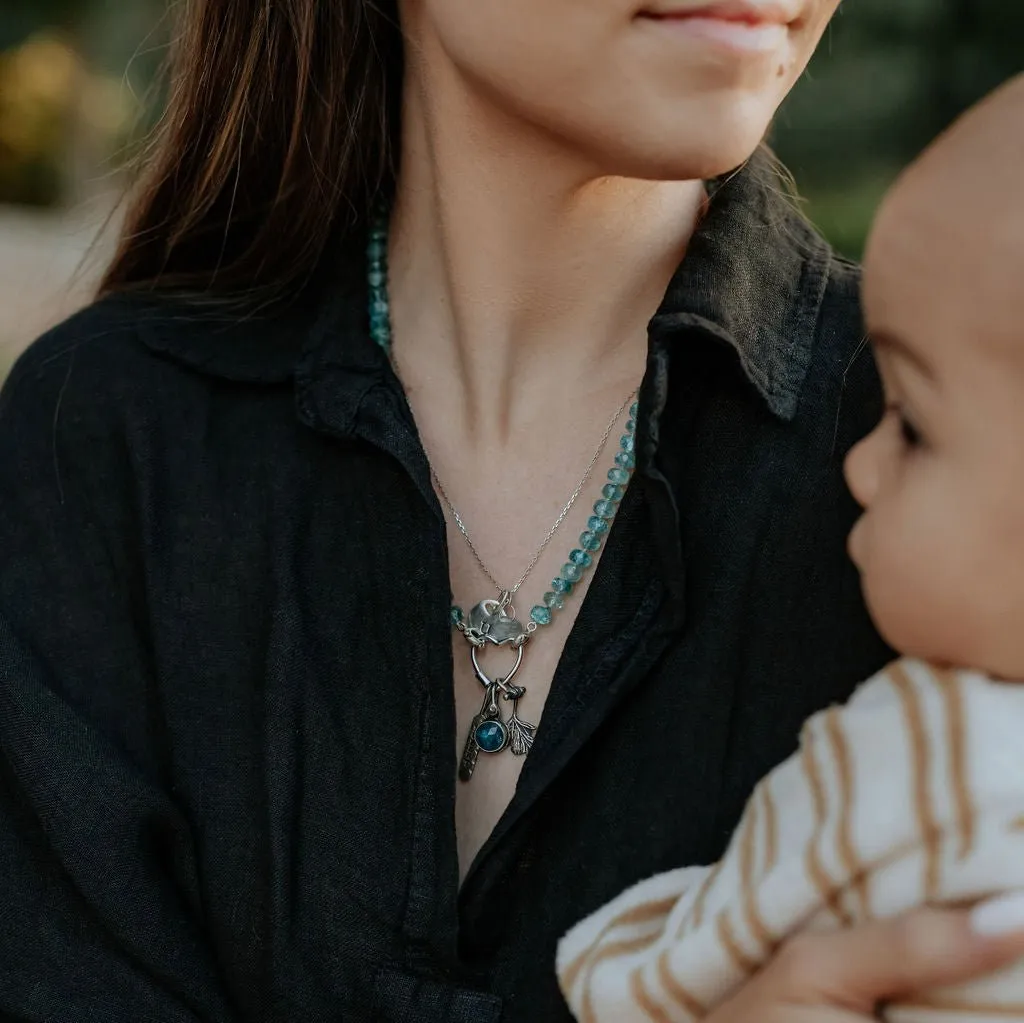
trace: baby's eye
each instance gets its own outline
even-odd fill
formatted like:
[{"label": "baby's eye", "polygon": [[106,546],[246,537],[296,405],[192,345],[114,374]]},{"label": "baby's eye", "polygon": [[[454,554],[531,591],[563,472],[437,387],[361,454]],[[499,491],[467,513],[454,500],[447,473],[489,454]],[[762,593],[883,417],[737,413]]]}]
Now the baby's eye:
[{"label": "baby's eye", "polygon": [[923,444],[923,438],[921,433],[902,407],[897,405],[891,405],[888,411],[890,415],[894,416],[899,428],[901,440],[907,448],[920,448]]},{"label": "baby's eye", "polygon": [[899,421],[902,439],[908,447],[918,447],[923,443],[919,430],[902,414]]}]

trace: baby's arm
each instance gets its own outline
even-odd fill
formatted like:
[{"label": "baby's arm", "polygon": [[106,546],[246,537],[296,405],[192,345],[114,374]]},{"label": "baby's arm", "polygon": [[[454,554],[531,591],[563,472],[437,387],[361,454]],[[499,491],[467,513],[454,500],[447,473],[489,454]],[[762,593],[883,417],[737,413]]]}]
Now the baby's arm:
[{"label": "baby's arm", "polygon": [[[805,725],[799,752],[761,781],[722,860],[714,868],[676,871],[635,887],[571,933],[559,953],[559,976],[571,1006],[580,1018],[600,1021],[697,1020],[760,967],[784,939],[803,929],[833,929],[931,902],[961,902],[1024,885],[1024,688],[995,683],[976,675],[939,673],[915,661],[902,661],[875,677],[845,706],[819,714]],[[998,1018],[1024,1019],[1024,972],[941,995],[951,1007],[999,1008]],[[935,1013],[908,1005],[889,1007],[889,1019],[903,1021],[933,1019]]]},{"label": "baby's arm", "polygon": [[712,869],[704,867],[687,867],[660,874],[630,888],[575,927],[559,944],[556,967],[561,987],[576,1016],[581,1019],[623,1019],[622,1012],[633,1003],[633,995],[626,989],[619,990],[621,980],[628,979],[632,963],[644,963],[651,950],[675,933],[672,924],[697,892],[706,890]]}]

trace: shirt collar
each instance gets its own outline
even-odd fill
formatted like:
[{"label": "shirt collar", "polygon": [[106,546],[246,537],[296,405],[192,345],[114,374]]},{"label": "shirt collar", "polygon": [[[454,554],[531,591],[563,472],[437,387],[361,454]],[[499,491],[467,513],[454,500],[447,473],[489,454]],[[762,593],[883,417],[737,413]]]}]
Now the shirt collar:
[{"label": "shirt collar", "polygon": [[[769,156],[760,153],[737,172],[709,184],[710,204],[651,324],[652,335],[667,339],[694,331],[727,345],[736,355],[743,372],[774,414],[786,420],[793,417],[811,356],[818,317],[828,278],[830,250],[785,196]],[[137,320],[142,339],[150,348],[199,372],[237,382],[278,383],[328,367],[336,374],[349,368],[362,378],[382,371],[382,360],[368,336],[361,254],[349,253],[339,261],[325,261],[325,269],[285,310],[269,315],[235,315],[188,309],[180,303],[146,301]]]},{"label": "shirt collar", "polygon": [[795,415],[802,385],[809,366],[833,253],[796,208],[794,200],[785,194],[770,155],[761,151],[739,171],[710,183],[711,202],[651,324],[652,335],[667,338],[694,330],[727,345],[734,352],[746,376],[775,415],[788,420]]}]

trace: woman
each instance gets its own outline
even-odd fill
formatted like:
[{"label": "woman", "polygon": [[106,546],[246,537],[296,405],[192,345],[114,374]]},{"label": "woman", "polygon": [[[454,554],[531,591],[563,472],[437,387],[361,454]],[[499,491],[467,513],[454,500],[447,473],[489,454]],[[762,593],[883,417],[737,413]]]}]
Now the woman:
[{"label": "woman", "polygon": [[[840,482],[841,456],[875,419],[878,385],[860,346],[855,277],[789,208],[757,143],[822,35],[837,0],[694,5],[613,0],[402,0],[399,10],[364,2],[195,0],[185,16],[169,113],[99,302],[34,345],[9,378],[0,407],[0,895],[0,1011],[16,1020],[566,1021],[553,976],[554,941],[570,924],[644,874],[717,856],[754,781],[792,749],[799,722],[877,668],[887,654],[866,620],[843,548],[853,508]],[[943,913],[788,950],[721,1018],[862,1019],[893,989],[994,965],[1008,947],[974,944],[960,915]]]}]

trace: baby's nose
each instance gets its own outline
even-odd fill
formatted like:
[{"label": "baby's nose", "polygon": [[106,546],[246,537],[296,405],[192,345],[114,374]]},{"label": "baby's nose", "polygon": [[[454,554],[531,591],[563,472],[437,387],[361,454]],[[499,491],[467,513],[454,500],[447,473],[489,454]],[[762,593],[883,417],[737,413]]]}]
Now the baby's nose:
[{"label": "baby's nose", "polygon": [[844,466],[845,477],[850,490],[856,501],[865,509],[869,506],[877,492],[879,477],[879,470],[875,447],[875,433],[873,433],[853,447],[847,456]]}]

